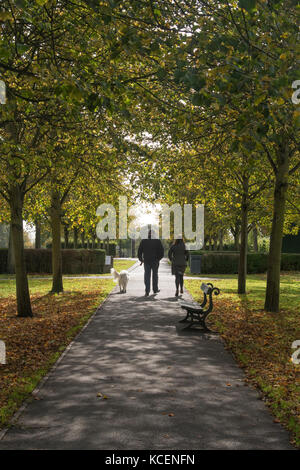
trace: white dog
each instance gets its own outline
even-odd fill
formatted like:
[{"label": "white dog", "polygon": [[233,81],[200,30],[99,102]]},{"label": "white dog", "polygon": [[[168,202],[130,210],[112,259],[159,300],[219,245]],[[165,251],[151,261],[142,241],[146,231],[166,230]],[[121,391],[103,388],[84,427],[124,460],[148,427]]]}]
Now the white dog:
[{"label": "white dog", "polygon": [[113,274],[114,278],[114,282],[118,282],[120,289],[120,293],[126,293],[126,290],[129,279],[129,275],[128,271],[124,270],[120,271],[120,273],[118,272],[113,268],[111,268],[111,274]]}]

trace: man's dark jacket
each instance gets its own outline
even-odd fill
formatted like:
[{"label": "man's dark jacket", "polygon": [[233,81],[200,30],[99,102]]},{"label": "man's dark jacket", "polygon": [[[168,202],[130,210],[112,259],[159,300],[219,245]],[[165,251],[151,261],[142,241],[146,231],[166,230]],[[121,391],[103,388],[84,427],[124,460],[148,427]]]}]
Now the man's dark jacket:
[{"label": "man's dark jacket", "polygon": [[147,239],[143,239],[140,244],[139,246],[138,253],[138,257],[140,261],[145,263],[147,264],[151,264],[157,262],[158,262],[163,258],[164,254],[164,249],[162,243],[160,239],[153,239],[149,238]]}]

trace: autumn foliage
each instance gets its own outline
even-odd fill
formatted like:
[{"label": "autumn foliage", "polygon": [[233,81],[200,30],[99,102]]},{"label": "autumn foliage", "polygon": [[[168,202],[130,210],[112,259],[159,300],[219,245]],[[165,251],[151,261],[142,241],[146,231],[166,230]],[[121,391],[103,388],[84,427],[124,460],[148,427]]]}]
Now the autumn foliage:
[{"label": "autumn foliage", "polygon": [[14,297],[0,299],[0,324],[1,340],[5,341],[7,350],[6,365],[0,365],[0,426],[6,424],[11,416],[17,409],[25,398],[29,396],[39,381],[82,327],[92,313],[112,288],[112,280],[101,280],[100,286],[98,281],[95,289],[95,282],[89,281],[90,286],[80,291],[73,290],[59,295],[46,295],[36,294],[31,297],[34,316],[30,318],[17,318],[16,313],[16,306]]},{"label": "autumn foliage", "polygon": [[[275,422],[280,422],[293,434],[293,443],[300,447],[300,365],[294,364],[291,360],[292,353],[291,344],[300,337],[300,330],[299,313],[295,310],[284,310],[279,314],[268,313],[245,300],[236,301],[222,297],[215,302],[214,310],[207,322],[212,330],[218,331],[225,342],[226,348],[232,352],[245,373],[245,382],[254,386],[261,392],[261,397],[273,413]],[[198,301],[199,281],[188,281],[188,287]]]}]

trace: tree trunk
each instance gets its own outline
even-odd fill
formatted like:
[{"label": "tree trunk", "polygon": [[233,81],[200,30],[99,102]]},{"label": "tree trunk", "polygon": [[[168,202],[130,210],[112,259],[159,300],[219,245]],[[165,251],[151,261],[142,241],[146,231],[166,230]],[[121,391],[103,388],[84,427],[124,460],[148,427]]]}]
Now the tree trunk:
[{"label": "tree trunk", "polygon": [[81,248],[84,249],[85,247],[85,239],[84,232],[81,232]]},{"label": "tree trunk", "polygon": [[272,312],[279,312],[280,288],[280,278],[281,256],[282,242],[284,221],[286,198],[288,186],[289,157],[288,150],[288,146],[286,145],[281,151],[277,159],[278,164],[275,182],[273,216],[270,243],[269,258],[267,276],[267,284],[264,310]]},{"label": "tree trunk", "polygon": [[234,235],[234,242],[235,250],[238,251],[240,250],[240,227],[239,223],[237,223],[235,224]]},{"label": "tree trunk", "polygon": [[12,236],[12,226],[10,223],[9,236],[8,250],[7,267],[7,272],[10,274],[15,274],[15,265],[14,254]]},{"label": "tree trunk", "polygon": [[207,251],[208,249],[208,237],[206,236],[204,240],[204,243],[203,250]]},{"label": "tree trunk", "polygon": [[219,251],[223,251],[223,240],[224,234],[223,230],[219,230],[218,238],[219,240],[219,244],[218,249]]},{"label": "tree trunk", "polygon": [[254,252],[258,252],[258,230],[256,224],[254,224],[253,227],[253,246]]},{"label": "tree trunk", "polygon": [[64,229],[64,235],[65,247],[66,249],[69,248],[69,231],[67,226],[65,224]]},{"label": "tree trunk", "polygon": [[218,249],[218,234],[217,234],[213,237],[214,243],[214,251],[217,251]]},{"label": "tree trunk", "polygon": [[40,249],[41,247],[41,225],[37,220],[35,223],[35,249]]},{"label": "tree trunk", "polygon": [[241,239],[239,259],[238,278],[238,294],[245,294],[246,292],[247,263],[247,257],[248,235],[248,213],[249,207],[248,194],[248,190],[249,178],[245,176],[243,178],[243,189],[241,209]]},{"label": "tree trunk", "polygon": [[131,254],[132,258],[135,258],[136,246],[136,240],[134,239],[132,239],[131,244],[132,252]]},{"label": "tree trunk", "polygon": [[51,293],[59,293],[63,291],[62,269],[61,246],[61,204],[60,197],[58,193],[54,191],[51,197],[51,219],[52,241],[52,276],[53,274],[52,288]]},{"label": "tree trunk", "polygon": [[24,249],[23,224],[23,220],[22,216],[24,195],[18,185],[11,187],[11,198],[10,203],[12,238],[15,262],[16,284],[17,310],[17,317],[31,317],[32,315],[31,305],[28,285],[28,281],[25,262]]},{"label": "tree trunk", "polygon": [[74,249],[78,249],[78,230],[76,226],[73,231],[74,243],[73,242]]}]

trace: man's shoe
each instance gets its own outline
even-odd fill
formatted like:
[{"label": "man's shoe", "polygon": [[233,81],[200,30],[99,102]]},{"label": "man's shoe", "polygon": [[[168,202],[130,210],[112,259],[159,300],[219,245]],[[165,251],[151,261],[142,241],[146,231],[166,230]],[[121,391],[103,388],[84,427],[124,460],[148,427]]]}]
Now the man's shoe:
[{"label": "man's shoe", "polygon": [[145,292],[145,297],[148,297],[149,295],[149,293],[147,292]]},{"label": "man's shoe", "polygon": [[178,290],[175,292],[175,296],[177,297],[179,295]]},{"label": "man's shoe", "polygon": [[154,294],[161,292],[160,291],[160,289],[152,291],[154,292]]}]

